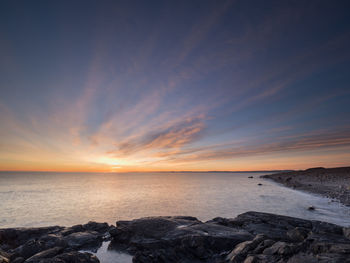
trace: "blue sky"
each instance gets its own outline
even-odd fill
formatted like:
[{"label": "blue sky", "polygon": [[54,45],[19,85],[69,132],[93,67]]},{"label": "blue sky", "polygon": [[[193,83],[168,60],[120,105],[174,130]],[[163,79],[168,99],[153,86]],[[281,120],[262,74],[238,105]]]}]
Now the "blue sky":
[{"label": "blue sky", "polygon": [[0,4],[0,122],[0,170],[122,171],[165,170],[222,170],[299,169],[314,166],[349,166],[350,148],[350,86],[350,20],[348,13],[350,5],[347,1],[3,1]]}]

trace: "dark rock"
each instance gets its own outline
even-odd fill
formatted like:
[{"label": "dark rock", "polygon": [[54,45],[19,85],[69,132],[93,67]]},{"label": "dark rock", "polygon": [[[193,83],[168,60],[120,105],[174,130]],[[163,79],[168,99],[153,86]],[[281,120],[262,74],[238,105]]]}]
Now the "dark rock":
[{"label": "dark rock", "polygon": [[83,226],[80,223],[79,225],[75,225],[71,227],[66,228],[59,233],[64,236],[74,233],[79,232],[83,232],[84,230]]},{"label": "dark rock", "polygon": [[12,251],[16,256],[17,257],[22,257],[25,259],[26,259],[38,253],[47,249],[47,248],[44,242],[36,240],[30,240],[18,247]]},{"label": "dark rock", "polygon": [[93,255],[90,253],[83,253],[75,251],[71,251],[73,252],[69,252],[61,254],[52,258],[43,259],[38,263],[98,263],[100,262],[97,257]]},{"label": "dark rock", "polygon": [[50,248],[57,247],[66,247],[67,245],[67,243],[65,239],[61,235],[57,234],[47,234],[49,235],[45,235],[41,237],[40,237],[39,241],[45,243],[46,247]]},{"label": "dark rock", "polygon": [[76,232],[64,237],[64,243],[65,241],[68,247],[75,249],[82,248],[95,247],[101,245],[102,241],[102,237],[98,233],[94,231],[89,231],[91,232]]},{"label": "dark rock", "polygon": [[27,241],[34,238],[37,238],[45,234],[53,233],[57,233],[63,229],[63,227],[55,226],[51,227],[29,228],[14,228],[0,229],[0,244],[6,244],[12,247],[16,247],[20,245],[25,243]]},{"label": "dark rock", "polygon": [[252,176],[247,177],[250,178],[250,179],[255,177]]},{"label": "dark rock", "polygon": [[288,239],[286,234],[288,230],[294,229],[296,227],[312,228],[312,222],[307,220],[299,219],[286,216],[276,215],[267,213],[253,212],[247,212],[238,216],[234,219],[230,221],[230,225],[240,226],[242,228],[255,235],[260,234],[265,234],[268,238],[277,240],[280,239],[284,240]]},{"label": "dark rock", "polygon": [[312,211],[315,210],[315,207],[311,206],[307,208],[309,209],[308,210]]},{"label": "dark rock", "polygon": [[49,258],[53,258],[54,257],[63,251],[63,248],[61,247],[55,247],[43,251],[36,254],[26,260],[25,259],[25,263],[34,263],[38,262],[43,259]]},{"label": "dark rock", "polygon": [[258,183],[258,186],[262,186],[262,183]]},{"label": "dark rock", "polygon": [[343,233],[343,228],[334,224],[326,222],[314,221],[312,221],[312,231],[315,233],[322,234],[329,233],[338,235],[342,235]]},{"label": "dark rock", "polygon": [[22,263],[26,260],[25,259],[21,257],[19,257],[15,258],[15,259],[10,262],[12,263]]},{"label": "dark rock", "polygon": [[[160,258],[166,255],[158,251],[165,251],[170,255],[181,255],[185,258],[191,258],[191,260],[202,260],[213,257],[215,255],[232,249],[233,246],[244,241],[253,239],[253,236],[243,229],[237,229],[217,224],[214,221],[205,223],[199,221],[195,218],[183,217],[155,217],[153,218],[145,218],[129,221],[121,221],[117,222],[117,228],[111,232],[114,236],[112,243],[116,244],[121,243],[133,248],[133,250],[139,252],[135,257],[136,262],[151,262],[152,257]],[[164,261],[168,263],[173,261]],[[181,262],[177,260],[173,262]]]},{"label": "dark rock", "polygon": [[246,257],[248,253],[249,252],[255,249],[259,243],[263,241],[265,238],[265,236],[263,235],[258,235],[251,241],[246,241],[239,244],[234,248],[226,258],[229,262],[235,263],[242,262]]},{"label": "dark rock", "polygon": [[108,223],[100,223],[91,221],[86,224],[82,225],[83,229],[86,231],[95,231],[99,233],[104,233],[108,231],[109,227]]},{"label": "dark rock", "polygon": [[78,225],[68,228],[55,227],[51,228],[11,229],[0,229],[2,240],[0,252],[2,263],[35,263],[73,263],[77,262],[95,263],[100,261],[92,254],[77,252],[81,249],[94,249],[101,245],[107,231],[112,239],[108,248],[126,252],[134,256],[132,262],[139,263],[157,262],[162,263],[222,263],[226,262],[261,263],[278,263],[321,262],[350,263],[350,230],[333,224],[259,212],[248,212],[231,219],[217,217],[204,223],[193,217],[156,217],[144,218],[128,221],[118,221],[116,227],[103,223],[90,222],[84,225]]},{"label": "dark rock", "polygon": [[302,227],[297,227],[293,229],[288,231],[287,234],[291,241],[297,242],[301,242],[307,237],[310,230],[307,229]]},{"label": "dark rock", "polygon": [[253,254],[261,254],[263,252],[265,248],[272,246],[272,245],[276,242],[270,239],[267,239],[263,241],[254,249]]}]

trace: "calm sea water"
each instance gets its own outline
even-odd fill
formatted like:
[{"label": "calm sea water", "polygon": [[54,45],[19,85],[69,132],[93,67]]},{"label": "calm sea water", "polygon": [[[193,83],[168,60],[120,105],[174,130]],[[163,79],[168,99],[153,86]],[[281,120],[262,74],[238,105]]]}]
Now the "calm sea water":
[{"label": "calm sea water", "polygon": [[[85,223],[91,220],[115,224],[116,220],[137,218],[147,216],[170,215],[188,215],[195,216],[202,220],[208,220],[218,216],[225,217],[234,217],[239,214],[248,211],[256,211],[269,212],[303,218],[321,220],[343,225],[350,225],[350,208],[322,197],[286,188],[271,181],[258,178],[262,173],[125,173],[111,174],[89,173],[9,173],[1,172],[0,177],[0,228],[6,227],[62,225],[69,226],[81,223]],[[316,207],[316,211],[308,211],[307,207],[312,206]],[[247,177],[254,176],[253,180]]]}]

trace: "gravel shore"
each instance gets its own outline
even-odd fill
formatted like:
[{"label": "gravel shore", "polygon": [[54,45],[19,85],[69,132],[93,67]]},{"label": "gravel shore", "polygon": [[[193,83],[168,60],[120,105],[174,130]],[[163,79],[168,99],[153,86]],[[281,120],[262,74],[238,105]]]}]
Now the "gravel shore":
[{"label": "gravel shore", "polygon": [[350,167],[330,168],[324,168],[320,167],[318,168],[311,168],[306,170],[300,171],[285,172],[262,176],[262,178],[267,178],[284,185],[292,188],[322,195],[339,201],[345,205],[350,206]]}]

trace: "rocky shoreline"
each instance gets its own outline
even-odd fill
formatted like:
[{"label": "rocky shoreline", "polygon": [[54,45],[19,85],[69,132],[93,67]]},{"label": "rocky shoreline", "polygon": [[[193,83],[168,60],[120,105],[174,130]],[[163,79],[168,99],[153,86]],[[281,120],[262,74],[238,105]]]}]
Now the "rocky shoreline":
[{"label": "rocky shoreline", "polygon": [[350,262],[350,228],[343,227],[328,223],[258,212],[247,212],[233,219],[217,218],[204,223],[193,217],[153,217],[137,219],[129,221],[118,221],[116,226],[111,226],[106,223],[89,222],[88,224],[69,227],[62,227],[58,226],[34,228],[14,228],[0,229],[0,263],[73,263],[77,262],[96,263],[101,261],[91,253],[81,251],[89,250],[93,251],[100,247],[103,241],[110,241],[108,249],[120,251],[132,255],[134,263],[163,262],[179,262],[183,263],[192,262],[250,263],[259,262],[269,263],[326,262]]},{"label": "rocky shoreline", "polygon": [[330,168],[324,168],[320,167],[318,168],[313,168],[301,171],[297,171],[278,173],[267,175],[262,176],[262,178],[267,178],[272,180],[285,186],[299,190],[305,191],[322,195],[332,199],[335,199],[348,206],[350,206],[350,167]]}]

